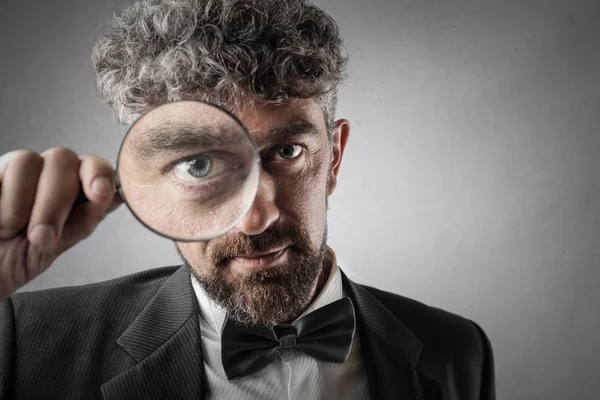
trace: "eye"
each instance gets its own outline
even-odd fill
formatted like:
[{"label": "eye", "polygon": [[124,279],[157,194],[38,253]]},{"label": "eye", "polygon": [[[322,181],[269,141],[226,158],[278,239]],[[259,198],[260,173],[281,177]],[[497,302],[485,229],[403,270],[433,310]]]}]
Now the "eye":
[{"label": "eye", "polygon": [[223,162],[209,155],[202,155],[200,156],[195,156],[192,158],[181,161],[175,164],[173,168],[173,172],[177,178],[186,183],[198,183],[213,175],[222,173],[224,169]]},{"label": "eye", "polygon": [[286,145],[279,148],[276,154],[276,158],[280,157],[281,159],[286,160],[294,159],[300,155],[302,151],[302,145],[292,144],[290,145]]},{"label": "eye", "polygon": [[175,170],[180,173],[188,174],[194,178],[203,178],[207,176],[213,168],[214,162],[212,158],[208,156],[202,156],[194,159],[185,161],[180,163],[176,165]]}]

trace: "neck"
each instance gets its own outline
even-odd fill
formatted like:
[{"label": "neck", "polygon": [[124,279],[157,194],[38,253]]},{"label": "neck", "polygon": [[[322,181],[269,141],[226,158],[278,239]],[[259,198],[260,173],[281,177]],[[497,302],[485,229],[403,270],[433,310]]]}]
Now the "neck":
[{"label": "neck", "polygon": [[316,299],[323,289],[328,280],[332,268],[332,264],[333,260],[329,252],[326,252],[323,260],[323,264],[319,275],[316,281],[312,291],[312,295],[310,299],[304,307],[294,317],[287,321],[282,322],[288,324],[292,322],[302,314]]},{"label": "neck", "polygon": [[332,267],[332,259],[329,253],[326,251],[325,255],[322,268],[318,278],[310,301],[307,305],[305,309],[309,307],[309,305],[313,303],[319,294],[320,294],[329,278]]}]

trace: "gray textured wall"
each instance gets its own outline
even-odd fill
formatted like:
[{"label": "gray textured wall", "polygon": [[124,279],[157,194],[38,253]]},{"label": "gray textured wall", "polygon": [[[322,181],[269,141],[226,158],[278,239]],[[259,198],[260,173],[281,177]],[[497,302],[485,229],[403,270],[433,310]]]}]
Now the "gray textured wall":
[{"label": "gray textured wall", "polygon": [[[339,189],[331,199],[330,228],[332,245],[353,279],[409,296],[476,320],[487,330],[495,350],[499,399],[600,399],[600,326],[598,285],[600,281],[600,32],[600,3],[594,0],[531,1],[469,1],[324,0],[319,2],[339,21],[352,59],[348,80],[341,93],[340,115],[352,121],[353,131],[342,170]],[[94,153],[114,161],[122,133],[107,109],[101,106],[94,90],[89,55],[94,36],[120,1],[31,0],[3,2],[0,11],[0,153],[21,147],[39,151],[61,145],[82,153]],[[30,290],[102,280],[144,269],[179,262],[170,242],[154,236],[137,224],[126,208],[119,209],[90,238],[59,258],[53,268],[24,288]]]}]

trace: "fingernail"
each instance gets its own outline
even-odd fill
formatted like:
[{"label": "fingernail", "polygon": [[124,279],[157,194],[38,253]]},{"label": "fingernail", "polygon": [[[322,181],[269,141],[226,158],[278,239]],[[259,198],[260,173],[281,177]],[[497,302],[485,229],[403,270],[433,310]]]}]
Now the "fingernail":
[{"label": "fingernail", "polygon": [[55,229],[51,226],[46,224],[42,224],[35,226],[32,230],[30,234],[30,240],[36,244],[40,246],[51,246],[55,242],[56,238],[56,233]]},{"label": "fingernail", "polygon": [[110,194],[112,191],[112,184],[110,180],[108,178],[104,177],[98,177],[93,180],[91,187],[91,189],[95,194],[104,196]]},{"label": "fingernail", "polygon": [[0,229],[0,239],[9,239],[15,236],[17,232],[17,230],[5,228],[1,228],[3,229]]}]

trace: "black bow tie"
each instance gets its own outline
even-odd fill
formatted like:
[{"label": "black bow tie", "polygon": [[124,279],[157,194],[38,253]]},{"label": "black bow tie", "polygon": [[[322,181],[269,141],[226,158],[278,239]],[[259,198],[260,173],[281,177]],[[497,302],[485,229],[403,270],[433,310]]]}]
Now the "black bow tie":
[{"label": "black bow tie", "polygon": [[260,326],[241,326],[228,319],[223,326],[221,337],[221,348],[222,362],[228,381],[257,372],[272,362],[278,349],[294,348],[310,356],[324,361],[335,362],[343,362],[349,357],[355,326],[355,315],[354,308],[350,299],[346,297],[318,309],[298,319],[290,325]]}]

